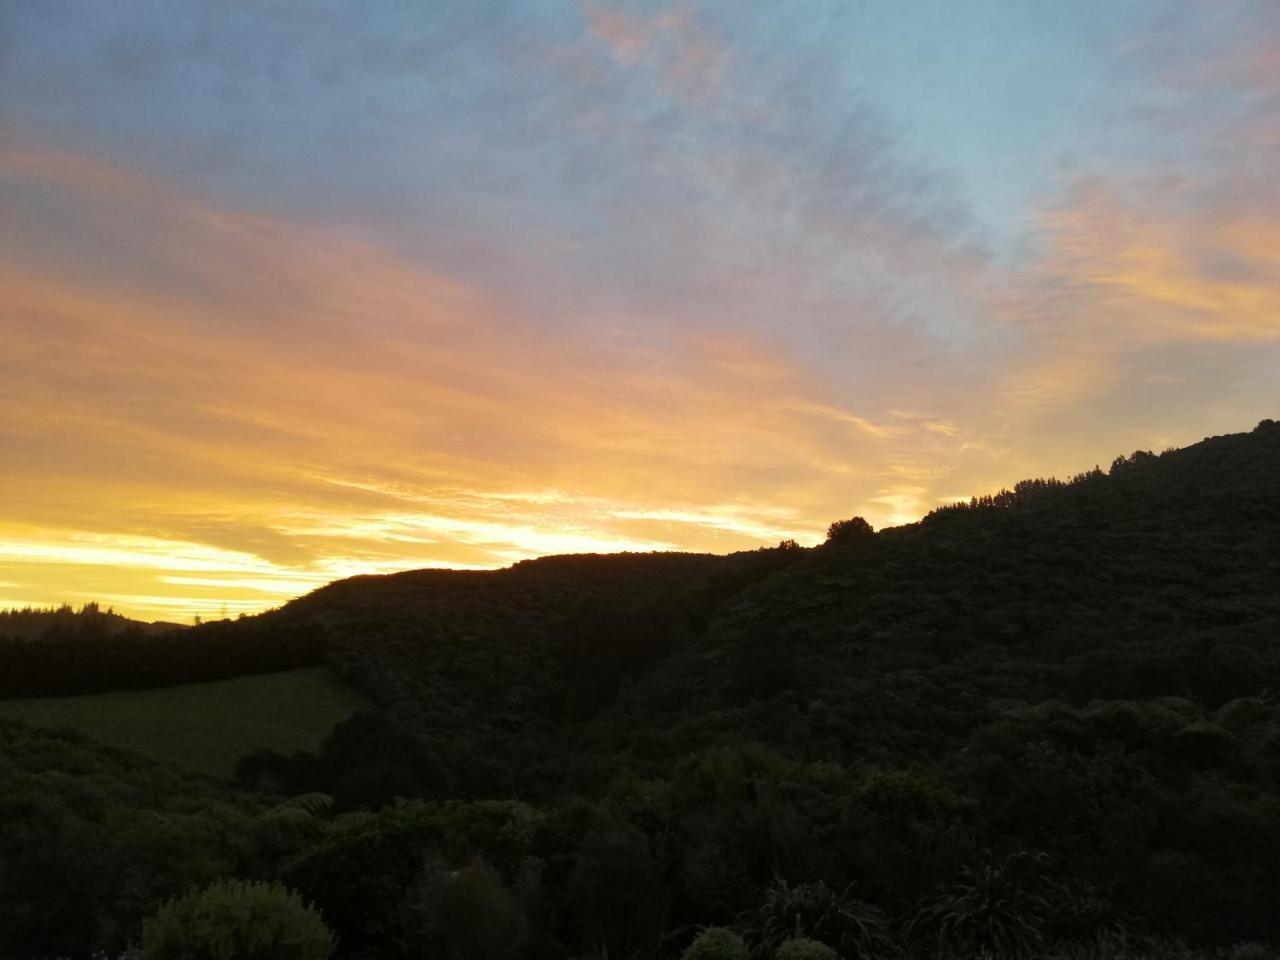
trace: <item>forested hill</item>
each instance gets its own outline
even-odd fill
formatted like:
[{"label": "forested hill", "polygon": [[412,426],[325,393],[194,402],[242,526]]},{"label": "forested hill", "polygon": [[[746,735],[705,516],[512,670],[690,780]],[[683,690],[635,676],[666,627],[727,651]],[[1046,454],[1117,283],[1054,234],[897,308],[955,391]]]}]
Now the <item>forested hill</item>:
[{"label": "forested hill", "polygon": [[434,740],[450,768],[477,792],[506,791],[527,780],[531,764],[543,759],[556,766],[564,760],[563,740],[613,703],[619,691],[638,682],[705,635],[725,601],[749,584],[799,560],[804,551],[792,546],[721,557],[680,553],[549,557],[490,572],[420,571],[339,581],[287,606],[275,616],[291,629],[317,624],[329,639],[329,665],[388,707],[399,726]]},{"label": "forested hill", "polygon": [[[817,901],[887,922],[913,943],[943,904],[1019,903],[1005,920],[1030,939],[998,956],[1022,956],[1040,938],[1078,944],[1137,930],[1203,942],[1280,938],[1280,708],[1280,426],[1264,420],[1255,430],[1156,455],[1139,452],[1064,482],[1035,480],[878,534],[856,518],[834,524],[826,544],[809,550],[792,545],[723,557],[664,555],[548,558],[489,573],[420,572],[339,581],[265,618],[291,630],[323,630],[333,667],[385,704],[387,720],[347,725],[312,762],[258,757],[243,772],[267,789],[325,789],[344,806],[376,806],[397,796],[517,798],[547,811],[561,853],[546,862],[559,937],[657,957],[696,923],[748,921],[761,902],[779,904],[788,924]],[[312,880],[324,858],[290,875],[311,896],[340,910],[357,889]],[[1077,956],[1121,956],[1115,945]],[[410,857],[391,872],[412,873]],[[365,921],[350,915],[347,936]]]},{"label": "forested hill", "polygon": [[1280,426],[1265,420],[1251,433],[1218,437],[1159,455],[1139,452],[1065,482],[1036,480],[932,514],[920,523],[872,534],[860,523],[836,523],[826,545],[806,551],[793,545],[724,557],[677,554],[553,557],[494,572],[425,571],[340,581],[290,604],[273,616],[285,622],[323,624],[333,666],[386,704],[406,728],[451,745],[462,736],[509,770],[504,745],[530,762],[529,744],[542,733],[605,739],[621,749],[649,748],[656,761],[673,745],[745,730],[765,740],[786,739],[790,715],[774,717],[772,703],[807,714],[807,704],[820,700],[836,735],[814,741],[809,729],[789,746],[842,759],[883,748],[863,725],[874,712],[874,728],[892,716],[919,757],[946,748],[945,731],[960,726],[980,698],[1058,699],[1082,705],[1100,698],[1176,696],[1216,707],[1229,699],[1280,690],[1275,644],[1280,635]]}]

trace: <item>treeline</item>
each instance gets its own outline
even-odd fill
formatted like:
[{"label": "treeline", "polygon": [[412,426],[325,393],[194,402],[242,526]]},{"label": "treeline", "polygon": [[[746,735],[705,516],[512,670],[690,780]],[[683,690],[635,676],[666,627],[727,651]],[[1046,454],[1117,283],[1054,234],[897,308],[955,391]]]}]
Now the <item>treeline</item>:
[{"label": "treeline", "polygon": [[322,664],[326,648],[325,634],[320,625],[283,623],[269,617],[215,622],[151,634],[132,621],[122,627],[117,616],[91,605],[74,615],[53,615],[36,636],[0,636],[0,698],[38,697],[137,689],[228,678]]},{"label": "treeline", "polygon": [[1209,438],[1191,448],[1171,448],[1159,454],[1144,449],[1114,458],[1107,472],[1098,467],[1076,474],[1066,481],[1054,477],[1027,479],[1016,483],[1014,487],[936,508],[926,520],[958,511],[1005,509],[1053,502],[1078,504],[1092,496],[1114,500],[1117,493],[1127,489],[1158,497],[1178,490],[1182,504],[1193,494],[1219,495],[1224,487],[1242,485],[1255,490],[1267,484],[1268,478],[1252,459],[1269,443],[1274,444],[1280,435],[1280,422],[1265,418],[1253,429],[1253,446],[1242,443],[1244,435],[1231,435]]},{"label": "treeline", "polygon": [[110,608],[103,610],[97,602],[89,602],[76,609],[68,604],[52,607],[28,607],[0,611],[0,638],[14,637],[35,638],[54,626],[73,627],[84,619],[92,619],[108,630],[116,632],[131,628],[136,628],[148,633],[157,633],[180,628],[176,623],[145,623],[127,618]]}]

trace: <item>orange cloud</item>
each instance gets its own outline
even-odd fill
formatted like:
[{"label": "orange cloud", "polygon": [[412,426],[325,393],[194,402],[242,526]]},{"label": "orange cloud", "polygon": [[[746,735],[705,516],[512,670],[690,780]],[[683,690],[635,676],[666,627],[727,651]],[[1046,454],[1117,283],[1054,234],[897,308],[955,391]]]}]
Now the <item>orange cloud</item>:
[{"label": "orange cloud", "polygon": [[[1242,214],[1234,204],[1216,206],[1193,193],[1190,185],[1170,181],[1144,188],[1094,184],[1082,186],[1042,219],[1043,256],[1006,296],[999,308],[1023,342],[1016,346],[994,405],[1002,412],[1024,420],[1047,408],[1069,408],[1114,395],[1145,356],[1186,345],[1204,350],[1274,344],[1280,337],[1280,220],[1268,218],[1264,208]],[[1165,378],[1190,375],[1180,367],[1166,366]]]},{"label": "orange cloud", "polygon": [[1280,337],[1280,223],[1194,205],[1197,212],[1178,217],[1177,187],[1163,196],[1164,203],[1138,206],[1100,188],[1080,192],[1070,206],[1045,219],[1051,251],[1044,269],[1073,291],[1080,306],[1087,305],[1104,315],[1113,339],[1184,337],[1209,340],[1254,340]]},{"label": "orange cloud", "polygon": [[[1079,184],[1041,218],[1040,256],[1009,279],[993,306],[1005,325],[981,436],[988,449],[982,459],[1000,458],[1014,467],[1009,473],[1069,474],[1128,450],[1184,444],[1230,427],[1244,409],[1251,420],[1271,415],[1275,390],[1265,388],[1280,339],[1280,211],[1273,197],[1240,170],[1225,170],[1219,183],[1174,176],[1099,179]],[[975,478],[991,477],[975,460]]]}]

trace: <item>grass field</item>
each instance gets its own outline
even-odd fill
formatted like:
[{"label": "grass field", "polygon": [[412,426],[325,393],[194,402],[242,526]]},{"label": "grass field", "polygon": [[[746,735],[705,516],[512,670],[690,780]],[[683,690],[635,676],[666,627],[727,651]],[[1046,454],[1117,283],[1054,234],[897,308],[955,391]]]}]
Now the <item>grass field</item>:
[{"label": "grass field", "polygon": [[334,725],[370,702],[358,691],[340,682],[324,668],[311,668],[228,680],[147,690],[38,699],[0,701],[0,715],[38,725],[75,728],[109,744],[203,773],[227,777],[242,756],[259,747],[287,753],[314,749]]}]

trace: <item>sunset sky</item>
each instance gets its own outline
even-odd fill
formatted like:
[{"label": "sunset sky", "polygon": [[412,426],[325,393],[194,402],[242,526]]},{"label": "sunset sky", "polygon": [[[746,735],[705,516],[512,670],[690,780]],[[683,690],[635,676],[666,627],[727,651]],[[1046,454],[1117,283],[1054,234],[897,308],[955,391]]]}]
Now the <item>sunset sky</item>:
[{"label": "sunset sky", "polygon": [[1280,415],[1280,3],[1020,0],[627,4],[584,2],[250,2],[10,0],[0,5],[0,606],[96,600],[147,620],[261,611],[340,576],[432,566],[491,567],[546,553],[666,549],[724,551],[821,538],[831,520],[861,514],[877,527],[913,521],[939,504],[1038,475],[1070,475],[1132,450],[1183,445]]}]

